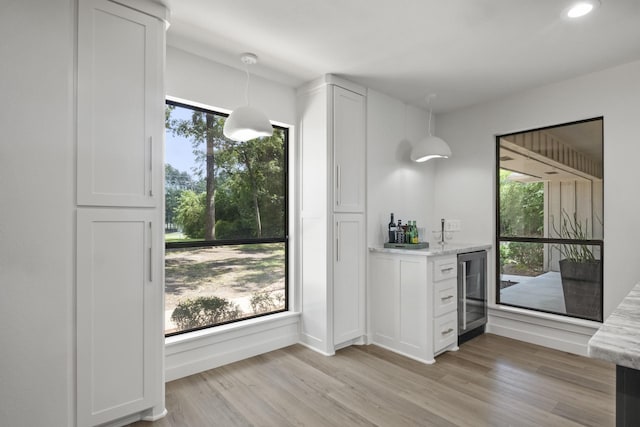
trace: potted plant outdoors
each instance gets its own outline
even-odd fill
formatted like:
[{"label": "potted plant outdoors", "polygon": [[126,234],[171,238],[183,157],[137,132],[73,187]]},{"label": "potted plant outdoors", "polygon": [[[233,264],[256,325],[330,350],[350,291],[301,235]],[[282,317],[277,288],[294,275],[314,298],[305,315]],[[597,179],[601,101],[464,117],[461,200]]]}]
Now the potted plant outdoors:
[{"label": "potted plant outdoors", "polygon": [[[601,260],[595,257],[589,245],[583,244],[572,244],[568,243],[557,246],[561,256],[559,263],[565,306],[567,314],[599,321],[602,320],[601,304],[602,290]],[[554,232],[561,238],[575,240],[589,240],[588,225],[588,219],[583,225],[577,218],[576,212],[571,216],[563,209],[559,231],[553,223]]]}]

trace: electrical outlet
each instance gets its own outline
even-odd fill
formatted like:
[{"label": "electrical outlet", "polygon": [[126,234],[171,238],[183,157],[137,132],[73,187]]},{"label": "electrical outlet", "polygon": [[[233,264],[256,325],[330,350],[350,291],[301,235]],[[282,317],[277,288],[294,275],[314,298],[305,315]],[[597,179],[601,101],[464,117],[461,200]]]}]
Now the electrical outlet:
[{"label": "electrical outlet", "polygon": [[461,220],[449,219],[445,221],[445,231],[460,231],[461,229]]}]

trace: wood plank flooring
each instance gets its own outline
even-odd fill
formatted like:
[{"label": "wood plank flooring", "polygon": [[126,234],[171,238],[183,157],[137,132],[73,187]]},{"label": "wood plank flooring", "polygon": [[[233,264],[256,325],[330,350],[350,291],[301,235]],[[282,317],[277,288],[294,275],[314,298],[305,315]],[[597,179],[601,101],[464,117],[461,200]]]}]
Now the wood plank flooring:
[{"label": "wood plank flooring", "polygon": [[485,334],[462,345],[459,351],[438,356],[434,365],[425,365],[376,346],[353,346],[340,350],[332,357],[323,356],[299,345],[289,347],[168,383],[166,389],[167,417],[154,423],[140,422],[131,425],[142,427],[271,426],[600,426],[615,426],[615,365],[489,334]]}]

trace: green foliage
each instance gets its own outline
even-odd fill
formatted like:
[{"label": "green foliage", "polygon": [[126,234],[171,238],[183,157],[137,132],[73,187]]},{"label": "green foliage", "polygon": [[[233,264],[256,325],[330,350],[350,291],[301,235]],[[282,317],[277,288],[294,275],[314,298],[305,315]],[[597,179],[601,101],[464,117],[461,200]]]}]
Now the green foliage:
[{"label": "green foliage", "polygon": [[[173,219],[172,214],[178,215],[175,200],[182,200],[182,193],[187,189],[206,194],[203,205],[203,230],[208,230],[207,219],[211,225],[215,224],[215,239],[227,239],[265,237],[281,237],[285,235],[285,222],[286,208],[285,201],[286,181],[285,136],[284,131],[275,128],[272,136],[244,142],[230,141],[222,133],[225,117],[193,110],[189,119],[181,119],[172,114],[178,107],[167,106],[165,126],[173,135],[186,138],[191,144],[197,167],[193,171],[199,180],[192,180],[191,187],[175,186],[181,190],[167,198],[167,217]],[[185,172],[171,171],[167,175],[167,182],[183,184]],[[197,235],[203,237],[208,234],[201,234],[198,227],[192,227],[198,230]],[[192,236],[185,228],[185,234]],[[206,202],[213,198],[211,205]],[[190,204],[192,210],[196,204]]]},{"label": "green foliage", "polygon": [[171,315],[171,319],[177,326],[181,330],[213,325],[236,319],[242,314],[238,306],[227,299],[213,296],[215,297],[200,297],[183,301],[178,304]]},{"label": "green foliage", "polygon": [[502,236],[537,237],[543,237],[544,225],[544,186],[543,182],[535,182],[525,183],[509,180],[508,177],[512,172],[505,170],[500,170],[500,232]]},{"label": "green foliage", "polygon": [[[500,235],[507,237],[543,237],[544,229],[544,182],[531,182],[527,183],[509,180],[512,171],[500,170]],[[508,264],[511,271],[530,275],[543,272],[544,252],[543,244],[535,243],[503,242],[500,246],[500,262],[502,271]]]},{"label": "green foliage", "polygon": [[510,274],[536,275],[543,272],[544,254],[544,243],[506,242],[500,243],[500,261],[501,273],[505,273],[504,268],[508,264]]},{"label": "green foliage", "polygon": [[[563,209],[561,214],[560,225],[560,230],[557,229],[554,219],[552,217],[552,223],[554,231],[560,238],[575,240],[587,240],[590,238],[588,233],[589,227],[588,219],[585,219],[584,225],[579,221],[575,212],[571,216]],[[583,244],[562,244],[556,246],[563,258],[576,262],[591,262],[596,260],[596,259],[590,247]]]},{"label": "green foliage", "polygon": [[225,203],[226,207],[234,211],[235,218],[225,217],[224,219],[236,223],[232,228],[238,237],[284,237],[285,194],[286,184],[284,179],[285,175],[284,134],[282,130],[276,129],[271,137],[262,138],[244,142],[240,142],[225,140],[218,155],[217,160],[220,168],[218,192],[216,194],[216,208],[219,201],[232,201],[232,203]]},{"label": "green foliage", "polygon": [[197,239],[202,239],[205,235],[205,199],[206,193],[202,193],[198,194],[191,190],[186,190],[181,192],[178,205],[176,209],[176,213],[175,222],[181,227],[183,232],[188,238]]},{"label": "green foliage", "polygon": [[180,171],[169,164],[165,164],[165,225],[170,229],[174,229],[178,224],[176,220],[177,211],[182,193],[186,190],[192,190],[198,193],[205,191],[201,180],[195,182],[192,177],[186,172]]},{"label": "green foliage", "polygon": [[261,290],[253,293],[250,300],[250,304],[255,315],[256,314],[265,313],[275,311],[284,308],[284,294],[280,291],[275,291]]}]

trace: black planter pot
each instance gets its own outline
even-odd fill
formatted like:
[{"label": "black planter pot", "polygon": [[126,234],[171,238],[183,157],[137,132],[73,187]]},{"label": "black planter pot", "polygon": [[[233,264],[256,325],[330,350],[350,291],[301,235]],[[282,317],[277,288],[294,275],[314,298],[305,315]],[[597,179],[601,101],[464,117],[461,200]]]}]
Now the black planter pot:
[{"label": "black planter pot", "polygon": [[562,284],[566,310],[567,314],[598,321],[602,321],[602,304],[601,261],[597,260],[588,262],[577,262],[564,259],[559,261]]}]

